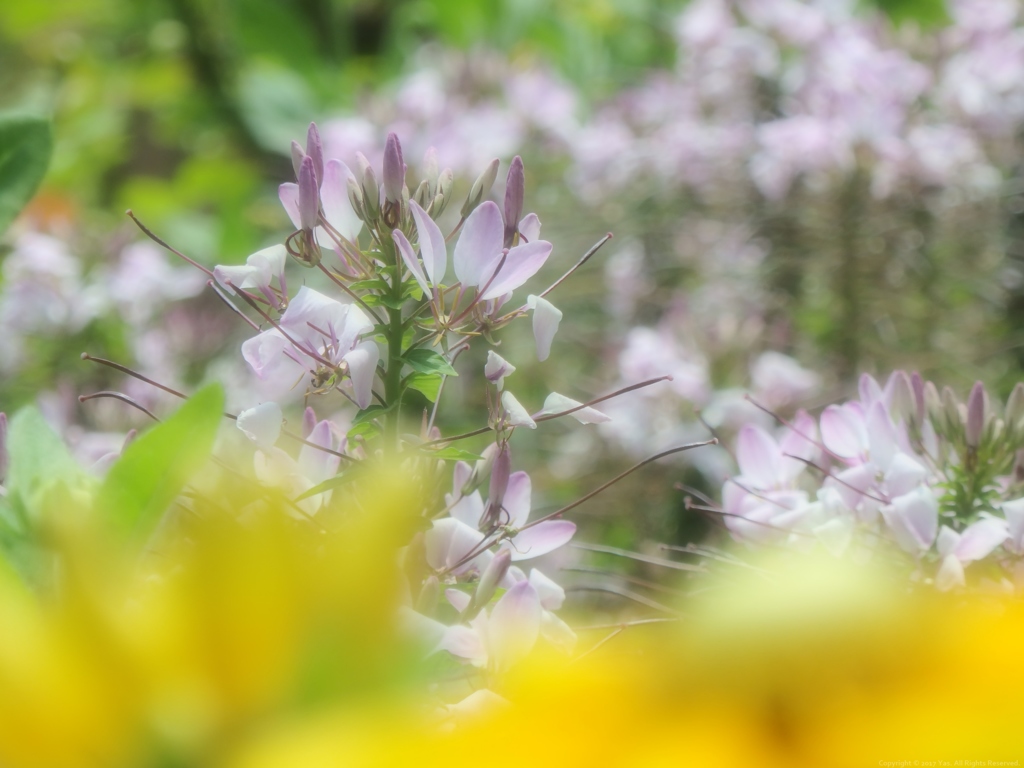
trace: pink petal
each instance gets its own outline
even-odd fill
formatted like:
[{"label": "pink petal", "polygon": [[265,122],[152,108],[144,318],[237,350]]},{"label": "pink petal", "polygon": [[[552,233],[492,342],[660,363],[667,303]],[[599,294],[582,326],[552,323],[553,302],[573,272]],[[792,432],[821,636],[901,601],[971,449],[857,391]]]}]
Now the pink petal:
[{"label": "pink petal", "polygon": [[474,491],[470,494],[460,498],[451,507],[449,511],[450,516],[464,523],[474,529],[478,529],[484,512],[485,507],[481,495],[479,491]]},{"label": "pink petal", "polygon": [[472,599],[470,595],[460,590],[454,589],[446,589],[445,596],[449,603],[459,612],[465,611]]},{"label": "pink petal", "polygon": [[327,162],[324,169],[324,178],[320,191],[321,201],[325,218],[340,234],[351,241],[355,241],[363,225],[352,207],[348,197],[348,179],[354,176],[346,164],[335,158]]},{"label": "pink petal", "polygon": [[817,435],[817,428],[813,419],[808,415],[806,411],[800,410],[792,422],[792,428],[787,430],[779,441],[779,448],[783,455],[782,466],[782,472],[785,479],[791,481],[801,474],[807,465],[804,461],[789,456],[802,458],[807,461],[813,461],[819,453],[819,447],[814,441]]},{"label": "pink petal", "polygon": [[548,520],[520,532],[509,542],[505,542],[502,546],[511,546],[513,561],[525,560],[541,556],[557,549],[570,541],[576,530],[576,525],[570,521],[558,520]]},{"label": "pink petal", "polygon": [[298,230],[301,226],[301,221],[299,213],[299,189],[297,184],[288,182],[290,183],[284,183],[279,186],[279,199],[287,214],[293,226]]},{"label": "pink petal", "polygon": [[[498,273],[480,297],[484,300],[493,299],[514,291],[540,270],[552,251],[552,244],[546,241],[536,241],[511,248]],[[481,280],[481,284],[488,283],[489,275]],[[494,262],[493,266],[496,270],[499,262]]]},{"label": "pink petal", "polygon": [[529,475],[524,471],[517,471],[509,476],[503,501],[503,507],[509,519],[507,524],[518,529],[527,523],[531,509],[531,502],[532,484]]},{"label": "pink petal", "polygon": [[467,219],[454,250],[453,260],[456,276],[466,286],[479,286],[485,269],[494,262],[495,257],[501,254],[503,239],[503,224],[500,211],[494,202],[488,200],[476,208]]},{"label": "pink petal", "polygon": [[439,644],[439,650],[444,650],[454,655],[469,660],[480,667],[486,662],[487,655],[482,638],[473,630],[460,624],[448,628]]},{"label": "pink petal", "polygon": [[900,546],[909,552],[916,554],[928,549],[935,540],[938,530],[938,506],[934,497],[925,488],[894,499],[891,505],[882,509],[883,516],[893,532]]},{"label": "pink petal", "polygon": [[425,294],[430,294],[430,289],[422,266],[416,256],[411,245],[405,235],[400,230],[396,229],[392,233],[393,239],[397,247],[403,261],[409,269]]},{"label": "pink petal", "polygon": [[536,642],[539,633],[541,617],[541,604],[536,591],[529,581],[521,581],[511,588],[498,600],[490,614],[487,629],[487,643],[489,654],[489,662],[495,669],[506,669],[527,655]]},{"label": "pink petal", "polygon": [[892,459],[899,449],[897,442],[897,433],[895,428],[882,400],[878,399],[870,408],[868,412],[867,423],[868,443],[872,461],[880,467],[887,467]]},{"label": "pink petal", "polygon": [[529,242],[534,242],[540,239],[541,223],[536,213],[528,213],[519,223],[518,229],[523,239]]},{"label": "pink petal", "polygon": [[330,421],[322,420],[314,428],[306,440],[315,445],[303,445],[300,451],[298,463],[303,475],[314,485],[321,483],[336,474],[341,458],[321,449],[334,450],[334,445]]},{"label": "pink petal", "polygon": [[862,419],[855,411],[849,408],[831,405],[823,411],[820,422],[822,441],[828,450],[838,456],[849,459],[861,458],[867,446],[867,432]]},{"label": "pink petal", "polygon": [[883,390],[875,379],[867,373],[861,375],[858,385],[860,401],[865,407],[869,407],[883,398]]},{"label": "pink petal", "polygon": [[421,257],[427,274],[432,284],[437,285],[442,284],[446,273],[447,263],[447,248],[443,234],[435,222],[414,200],[410,200],[409,204],[417,229]]},{"label": "pink petal", "polygon": [[[424,538],[427,562],[433,569],[451,568],[464,557],[474,550],[484,540],[484,534],[452,518],[443,518],[434,522],[430,530],[426,531]],[[473,561],[460,567],[460,571],[468,569]]]},{"label": "pink petal", "polygon": [[747,424],[741,429],[737,442],[737,459],[742,476],[758,489],[764,489],[773,487],[779,484],[782,457],[780,449],[774,438],[759,426]]},{"label": "pink petal", "polygon": [[899,496],[910,492],[924,480],[927,475],[927,469],[913,458],[904,453],[900,452],[893,457],[885,474],[886,487],[890,496]]},{"label": "pink petal", "polygon": [[846,506],[853,510],[860,503],[862,496],[871,490],[875,483],[875,468],[870,462],[842,470],[835,475],[835,489]]},{"label": "pink petal", "polygon": [[1002,521],[986,518],[976,522],[964,530],[954,552],[957,558],[963,563],[970,562],[983,559],[1008,538],[1009,534],[1006,526]]}]

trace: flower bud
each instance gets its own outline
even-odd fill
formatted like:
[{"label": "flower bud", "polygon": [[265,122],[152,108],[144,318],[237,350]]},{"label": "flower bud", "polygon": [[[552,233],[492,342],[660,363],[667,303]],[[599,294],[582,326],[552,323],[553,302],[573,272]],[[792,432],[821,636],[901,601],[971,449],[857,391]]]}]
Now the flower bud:
[{"label": "flower bud", "polygon": [[512,374],[517,368],[492,350],[488,350],[484,371],[485,378],[492,383],[494,383],[499,391],[503,388],[503,381],[505,377]]},{"label": "flower bud", "polygon": [[978,447],[986,422],[986,393],[983,383],[978,380],[974,385],[968,398],[965,435],[968,446],[974,448]]},{"label": "flower bud", "polygon": [[363,203],[363,197],[362,190],[354,176],[347,177],[347,190],[349,202],[357,216],[362,220],[366,221],[366,216]]},{"label": "flower bud", "polygon": [[926,381],[923,388],[926,413],[936,429],[941,431],[943,405],[939,393],[933,382]]},{"label": "flower bud", "polygon": [[438,176],[437,191],[432,202],[429,212],[433,218],[437,218],[444,210],[447,206],[450,200],[454,181],[454,176],[451,169],[446,169]]},{"label": "flower bud", "polygon": [[495,593],[499,584],[506,576],[512,561],[512,553],[510,549],[504,548],[497,552],[482,574],[467,610],[468,614],[474,614],[487,605]]},{"label": "flower bud", "polygon": [[319,133],[316,124],[311,122],[307,132],[306,155],[312,158],[313,164],[313,168],[318,189],[324,178],[324,162],[322,141]]},{"label": "flower bud", "polygon": [[475,181],[467,198],[461,210],[461,214],[462,218],[466,218],[483,200],[488,195],[493,184],[496,179],[500,161],[495,157]]},{"label": "flower bud", "polygon": [[511,471],[511,462],[510,449],[507,442],[502,442],[500,446],[491,471],[488,499],[491,506],[500,509],[503,502]]},{"label": "flower bud", "polygon": [[299,174],[299,211],[301,228],[306,231],[312,231],[318,225],[319,211],[319,195],[317,186],[313,159],[308,155],[302,159]]},{"label": "flower bud", "polygon": [[910,381],[914,401],[916,421],[918,425],[922,424],[925,418],[926,412],[926,402],[924,381],[918,372],[915,371],[911,374]]},{"label": "flower bud", "polygon": [[427,208],[431,200],[430,189],[430,184],[425,178],[417,188],[411,198],[423,209]]},{"label": "flower bud", "polygon": [[433,147],[429,147],[425,154],[423,162],[423,179],[428,182],[429,188],[429,197],[431,198],[436,194],[439,170],[438,166],[436,149]]},{"label": "flower bud", "polygon": [[376,221],[380,214],[380,190],[372,167],[363,153],[359,152],[355,155],[360,171],[359,175],[363,201],[363,209],[366,215],[365,221],[369,223]]},{"label": "flower bud", "polygon": [[296,179],[298,179],[302,162],[306,154],[300,145],[295,141],[291,141],[291,156],[293,168]]},{"label": "flower bud", "polygon": [[1024,418],[1024,383],[1018,382],[1008,398],[1004,415],[1008,426],[1011,430],[1016,428],[1021,419]]},{"label": "flower bud", "polygon": [[507,174],[504,204],[505,229],[504,234],[504,247],[512,247],[519,221],[522,215],[525,185],[524,167],[521,157],[517,155],[513,160]]},{"label": "flower bud", "polygon": [[959,408],[959,403],[954,393],[950,387],[947,386],[942,389],[942,411],[948,433],[951,437],[957,434],[962,430],[963,424]]},{"label": "flower bud", "polygon": [[393,203],[401,202],[405,181],[406,167],[404,163],[401,146],[396,133],[390,132],[387,137],[383,160],[383,184],[386,200]]},{"label": "flower bud", "polygon": [[910,378],[904,371],[897,371],[893,375],[889,408],[890,413],[895,421],[902,419],[909,421],[916,413],[916,406]]}]

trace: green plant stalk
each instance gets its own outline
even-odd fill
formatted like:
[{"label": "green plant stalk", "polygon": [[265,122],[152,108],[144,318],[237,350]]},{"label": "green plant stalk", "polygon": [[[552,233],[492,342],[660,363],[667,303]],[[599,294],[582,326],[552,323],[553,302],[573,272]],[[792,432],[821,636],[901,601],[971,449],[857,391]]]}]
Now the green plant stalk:
[{"label": "green plant stalk", "polygon": [[[401,419],[401,413],[403,353],[402,345],[404,333],[404,326],[400,301],[402,296],[401,268],[397,251],[393,246],[387,248],[386,261],[395,266],[390,288],[391,297],[397,308],[387,307],[388,322],[386,335],[388,360],[384,382],[386,407],[390,410],[385,414],[384,436],[386,453],[393,455],[399,453],[399,427]],[[386,243],[391,238],[384,238]]]}]

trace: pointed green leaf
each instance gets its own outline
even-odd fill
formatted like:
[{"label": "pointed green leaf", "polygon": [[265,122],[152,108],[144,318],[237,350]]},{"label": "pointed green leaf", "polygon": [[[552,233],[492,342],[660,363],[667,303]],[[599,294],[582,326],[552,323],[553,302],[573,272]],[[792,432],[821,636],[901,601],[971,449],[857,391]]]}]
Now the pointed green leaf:
[{"label": "pointed green leaf", "polygon": [[294,499],[295,503],[301,501],[324,492],[329,491],[347,484],[356,479],[356,472],[347,472],[344,474],[340,474],[330,478],[311,488],[301,494]]},{"label": "pointed green leaf", "polygon": [[450,446],[434,451],[429,451],[429,455],[434,458],[452,461],[458,461],[475,462],[483,459],[483,457],[465,450]]},{"label": "pointed green leaf", "polygon": [[443,380],[443,376],[438,373],[429,374],[423,373],[414,373],[407,377],[405,384],[406,387],[421,392],[431,402],[436,402],[439,394],[441,384]]},{"label": "pointed green leaf", "polygon": [[200,470],[210,455],[223,413],[224,397],[222,387],[214,384],[203,388],[189,399],[176,413],[129,444],[118,461],[110,469],[97,496],[96,511],[126,533],[145,538],[188,481]]},{"label": "pointed green leaf", "polygon": [[14,512],[24,514],[30,519],[36,516],[38,504],[45,493],[61,482],[69,488],[79,488],[89,485],[90,481],[70,453],[61,438],[53,431],[35,406],[29,406],[16,413],[10,422],[8,436],[8,449],[11,461],[7,477],[7,488]]},{"label": "pointed green leaf", "polygon": [[0,117],[0,233],[4,232],[32,197],[46,173],[52,150],[52,137],[49,121],[36,117],[8,115]]},{"label": "pointed green leaf", "polygon": [[452,376],[458,375],[447,359],[435,351],[429,349],[419,348],[408,351],[403,358],[406,364],[415,371],[428,374],[435,373]]}]

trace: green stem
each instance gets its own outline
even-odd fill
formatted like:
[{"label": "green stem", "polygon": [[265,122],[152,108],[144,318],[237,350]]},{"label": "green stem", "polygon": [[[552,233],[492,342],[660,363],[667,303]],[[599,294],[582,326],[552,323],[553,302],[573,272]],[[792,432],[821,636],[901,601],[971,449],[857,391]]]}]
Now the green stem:
[{"label": "green stem", "polygon": [[388,362],[384,381],[386,404],[390,409],[386,415],[384,434],[386,453],[398,454],[399,448],[399,427],[401,419],[401,411],[403,353],[402,342],[405,330],[400,303],[402,293],[401,268],[398,263],[398,255],[394,248],[389,248],[386,255],[392,257],[386,260],[393,265],[395,270],[391,286],[391,295],[399,309],[388,307],[387,311],[388,319],[386,336],[388,349]]}]

